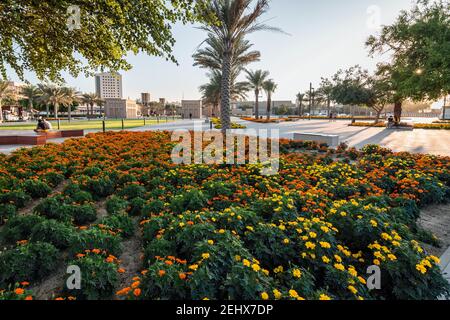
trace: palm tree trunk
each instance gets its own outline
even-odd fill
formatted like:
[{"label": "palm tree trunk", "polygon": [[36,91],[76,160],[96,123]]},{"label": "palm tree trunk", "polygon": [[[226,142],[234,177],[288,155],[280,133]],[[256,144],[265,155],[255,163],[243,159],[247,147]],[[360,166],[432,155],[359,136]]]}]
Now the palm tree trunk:
[{"label": "palm tree trunk", "polygon": [[55,118],[58,118],[58,103],[55,103],[54,106],[54,114]]},{"label": "palm tree trunk", "polygon": [[231,129],[230,112],[230,96],[231,78],[230,80],[231,72],[231,52],[224,52],[222,72],[221,95],[221,113],[222,133],[226,135],[226,130]]},{"label": "palm tree trunk", "polygon": [[68,121],[70,124],[71,120],[71,107],[73,106],[69,105],[68,106]]},{"label": "palm tree trunk", "polygon": [[4,122],[3,121],[3,115],[2,102],[0,97],[0,123]]},{"label": "palm tree trunk", "polygon": [[50,109],[48,103],[46,106],[46,117],[48,118],[50,113]]},{"label": "palm tree trunk", "polygon": [[328,97],[327,102],[328,116],[330,116],[331,112],[331,101]]},{"label": "palm tree trunk", "polygon": [[268,94],[267,109],[267,120],[270,120],[271,116],[271,96],[272,95]]},{"label": "palm tree trunk", "polygon": [[255,89],[255,118],[258,119],[259,117],[259,90],[257,89]]}]

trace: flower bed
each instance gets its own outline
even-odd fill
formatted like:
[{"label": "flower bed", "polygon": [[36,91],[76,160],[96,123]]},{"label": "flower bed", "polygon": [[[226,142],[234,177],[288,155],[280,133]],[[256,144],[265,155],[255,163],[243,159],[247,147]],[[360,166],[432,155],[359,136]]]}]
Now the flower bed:
[{"label": "flower bed", "polygon": [[[95,277],[83,277],[82,290],[57,292],[58,299],[98,299],[118,297],[125,299],[357,299],[434,299],[449,292],[448,284],[441,276],[437,257],[427,256],[418,241],[435,242],[434,238],[416,225],[420,207],[449,200],[450,194],[450,158],[392,152],[376,146],[369,146],[360,152],[343,146],[334,151],[316,143],[281,140],[280,173],[274,176],[261,176],[258,165],[224,166],[193,165],[177,166],[169,160],[173,145],[168,132],[118,133],[109,132],[105,134],[90,134],[86,138],[66,141],[62,144],[20,150],[9,156],[0,155],[0,204],[9,213],[3,218],[2,245],[6,250],[0,253],[0,298],[15,299],[33,298],[32,292],[25,292],[19,284],[25,281],[37,285],[56,268],[58,258],[68,265],[79,265],[82,272],[99,275]],[[122,241],[136,232],[142,232],[142,269],[127,287],[118,287],[118,278],[124,271],[120,266]],[[382,272],[381,290],[369,291],[367,267],[378,265]],[[54,188],[65,179],[69,181],[62,193],[48,196],[48,188],[41,193],[34,187],[42,183]],[[35,209],[32,215],[18,216],[17,212],[34,198],[47,197]],[[106,199],[107,216],[95,220],[92,210],[95,201]],[[135,230],[132,217],[139,220],[139,230]]]},{"label": "flower bed", "polygon": [[[450,130],[450,123],[441,123],[421,124],[416,123],[412,125],[414,129],[437,129]],[[360,122],[356,122],[351,124],[348,126],[363,127],[386,127],[386,126],[385,122],[374,123]]]},{"label": "flower bed", "polygon": [[[222,127],[221,120],[217,118],[212,118],[211,120],[214,125],[214,128],[217,129],[222,129]],[[231,125],[231,129],[246,129],[247,127],[243,125],[232,122]]]}]

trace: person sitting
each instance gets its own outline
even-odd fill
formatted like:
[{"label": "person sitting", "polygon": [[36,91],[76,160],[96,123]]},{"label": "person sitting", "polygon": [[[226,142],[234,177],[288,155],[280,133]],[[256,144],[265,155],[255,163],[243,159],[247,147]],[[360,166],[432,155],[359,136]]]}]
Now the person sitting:
[{"label": "person sitting", "polygon": [[392,115],[388,117],[387,127],[390,128],[392,128],[393,127],[395,123],[394,121],[394,117]]},{"label": "person sitting", "polygon": [[52,129],[52,127],[51,123],[46,120],[42,118],[39,118],[38,121],[36,129],[33,131],[38,132],[44,132],[48,131]]}]

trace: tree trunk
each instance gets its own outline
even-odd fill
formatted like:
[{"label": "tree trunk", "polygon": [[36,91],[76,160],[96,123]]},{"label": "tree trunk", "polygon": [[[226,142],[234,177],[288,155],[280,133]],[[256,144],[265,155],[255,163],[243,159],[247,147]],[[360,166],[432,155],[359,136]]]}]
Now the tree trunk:
[{"label": "tree trunk", "polygon": [[70,124],[71,120],[71,107],[73,106],[69,105],[68,108],[68,121]]},{"label": "tree trunk", "polygon": [[3,115],[2,102],[0,97],[0,123],[4,122],[3,121]]},{"label": "tree trunk", "polygon": [[271,116],[271,96],[269,93],[267,99],[268,99],[267,104],[267,120],[270,120]]},{"label": "tree trunk", "polygon": [[402,101],[396,101],[394,105],[394,120],[396,124],[399,124],[401,122],[402,110]]},{"label": "tree trunk", "polygon": [[54,114],[55,118],[58,118],[58,105],[56,102],[54,105]]},{"label": "tree trunk", "polygon": [[259,90],[257,89],[255,89],[255,118],[258,119],[259,117]]},{"label": "tree trunk", "polygon": [[375,123],[376,125],[379,121],[381,114],[382,110],[378,110],[380,111],[376,111],[376,116]]},{"label": "tree trunk", "polygon": [[225,136],[227,130],[231,129],[230,112],[230,92],[231,82],[230,78],[231,74],[231,51],[227,51],[229,52],[224,52],[223,61],[222,72],[221,95],[221,113],[220,117],[222,126],[222,132]]},{"label": "tree trunk", "polygon": [[300,105],[300,112],[299,116],[302,117],[303,117],[304,111],[303,104],[301,100]]},{"label": "tree trunk", "polygon": [[327,101],[328,115],[329,117],[331,113],[331,101],[328,97]]}]

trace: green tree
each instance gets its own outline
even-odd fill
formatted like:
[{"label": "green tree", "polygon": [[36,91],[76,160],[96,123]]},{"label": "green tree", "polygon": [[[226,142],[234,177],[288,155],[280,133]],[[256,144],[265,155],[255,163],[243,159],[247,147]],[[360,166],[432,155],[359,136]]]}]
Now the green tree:
[{"label": "green tree", "polygon": [[263,91],[263,86],[265,81],[266,81],[270,74],[268,71],[259,70],[253,71],[249,70],[251,71],[246,71],[247,75],[247,80],[251,89],[254,90],[255,96],[255,118],[258,119],[259,117],[259,96],[262,89]]},{"label": "green tree", "polygon": [[265,81],[262,86],[262,87],[266,94],[267,98],[267,120],[270,120],[272,109],[271,111],[272,103],[272,96],[278,87],[278,85],[271,79],[266,81]]},{"label": "green tree", "polygon": [[299,108],[298,113],[300,117],[302,117],[304,113],[303,104],[304,99],[305,101],[305,94],[300,92],[296,95],[296,100],[298,104]]},{"label": "green tree", "polygon": [[392,55],[392,62],[379,66],[379,75],[383,77],[390,76],[390,90],[394,93],[394,112],[397,123],[401,118],[403,100],[410,98],[416,101],[425,100],[435,100],[448,95],[450,90],[450,2],[440,0],[434,1],[418,0],[414,7],[409,11],[402,11],[396,21],[391,25],[383,27],[379,36],[371,36],[366,43],[370,50],[371,55],[378,53]]},{"label": "green tree", "polygon": [[80,92],[77,91],[73,88],[67,87],[63,87],[63,92],[65,96],[65,100],[62,104],[67,108],[68,116],[69,123],[72,119],[71,114],[74,104],[78,104],[81,100]]},{"label": "green tree", "polygon": [[319,89],[315,92],[315,97],[317,102],[320,103],[325,103],[327,107],[327,111],[329,116],[331,113],[331,105],[332,99],[333,83],[329,79],[323,78],[322,77],[321,82]]},{"label": "green tree", "polygon": [[100,105],[104,102],[103,101],[97,94],[93,93],[87,93],[82,95],[80,100],[87,106],[87,113],[88,117],[89,115],[93,116],[94,114],[94,106],[96,105]]},{"label": "green tree", "polygon": [[53,85],[40,85],[40,89],[42,93],[39,100],[47,106],[47,117],[49,116],[49,112],[48,107],[51,105],[54,109],[54,117],[58,119],[58,113],[59,107],[68,103],[68,99],[65,92],[64,88]]},{"label": "green tree", "polygon": [[[127,54],[141,52],[175,61],[172,51],[175,40],[172,34],[172,25],[178,22],[188,23],[197,21],[210,23],[215,21],[212,15],[207,13],[204,0],[114,0],[102,1],[80,0],[37,1],[33,0],[3,0],[0,5],[0,70],[5,79],[7,64],[23,79],[24,71],[34,71],[39,79],[53,81],[62,80],[61,71],[68,71],[74,78],[81,72],[90,75],[99,69],[112,70],[127,70],[132,67],[126,60]],[[78,12],[68,10],[74,4],[80,9],[80,23],[73,23]]]},{"label": "green tree", "polygon": [[[232,60],[234,49],[246,36],[254,32],[265,30],[280,30],[275,28],[270,27],[259,21],[261,16],[269,9],[269,0],[209,0],[207,6],[207,16],[212,14],[217,18],[218,23],[207,24],[202,26],[202,29],[213,35],[222,42],[223,54],[221,69],[222,73],[221,106],[221,119],[223,133],[231,127],[230,115],[231,87]],[[253,7],[250,6],[254,3]]]},{"label": "green tree", "polygon": [[24,87],[22,91],[22,95],[27,104],[27,110],[31,113],[33,112],[34,106],[35,104],[38,100],[41,94],[40,90],[36,86],[32,85],[28,85]]},{"label": "green tree", "polygon": [[3,112],[2,105],[4,100],[8,98],[11,94],[11,90],[8,81],[1,81],[0,79],[0,123],[4,122],[3,121]]}]

